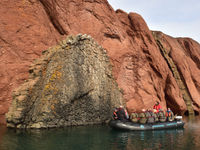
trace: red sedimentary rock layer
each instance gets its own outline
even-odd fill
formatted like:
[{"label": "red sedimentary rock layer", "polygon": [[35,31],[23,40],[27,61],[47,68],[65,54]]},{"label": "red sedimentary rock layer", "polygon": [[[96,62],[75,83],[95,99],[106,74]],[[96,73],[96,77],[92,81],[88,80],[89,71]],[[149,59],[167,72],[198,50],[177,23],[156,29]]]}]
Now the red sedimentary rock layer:
[{"label": "red sedimentary rock layer", "polygon": [[[128,109],[130,112],[134,109],[139,110],[143,108],[148,108],[153,106],[156,100],[160,101],[163,108],[167,106],[172,106],[175,112],[182,112],[186,111],[186,106],[174,77],[160,51],[147,25],[141,16],[135,13],[127,13],[121,10],[114,11],[112,7],[108,4],[107,0],[15,0],[1,0],[0,3],[0,91],[0,121],[4,122],[4,115],[7,111],[12,100],[12,90],[20,85],[24,80],[28,78],[28,68],[32,61],[41,55],[41,51],[46,49],[51,46],[55,45],[59,40],[63,39],[68,35],[81,33],[90,35],[107,50],[108,54],[113,65],[113,74],[120,88],[123,90]],[[196,42],[190,39],[173,38],[163,34],[163,42],[164,46],[169,47],[171,51],[171,56],[179,69],[192,97],[195,110],[199,111],[200,102],[199,98],[200,88],[199,77],[200,71],[200,45]]]}]

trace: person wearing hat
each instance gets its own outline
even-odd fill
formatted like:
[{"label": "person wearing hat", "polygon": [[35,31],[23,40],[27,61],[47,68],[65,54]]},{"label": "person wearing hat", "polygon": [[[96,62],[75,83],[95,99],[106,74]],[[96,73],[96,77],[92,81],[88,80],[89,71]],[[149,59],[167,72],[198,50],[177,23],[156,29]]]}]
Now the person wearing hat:
[{"label": "person wearing hat", "polygon": [[147,123],[153,124],[155,121],[155,119],[153,115],[153,111],[150,109],[149,109],[146,111]]},{"label": "person wearing hat", "polygon": [[159,121],[158,114],[156,109],[153,109],[153,115],[155,122],[158,122]]},{"label": "person wearing hat", "polygon": [[165,113],[161,108],[158,113],[159,121],[162,122],[166,122],[166,120],[167,118]]},{"label": "person wearing hat", "polygon": [[138,121],[139,116],[138,118],[138,112],[137,114],[135,110],[134,109],[130,116],[130,120],[134,123],[137,123]]},{"label": "person wearing hat", "polygon": [[171,121],[169,122],[174,121],[174,114],[169,107],[166,112],[167,121]]},{"label": "person wearing hat", "polygon": [[116,111],[115,109],[115,112],[117,117],[115,117],[119,120],[123,121],[123,122],[127,121],[129,117],[127,111],[122,107],[124,106],[120,106],[119,109],[118,107]]},{"label": "person wearing hat", "polygon": [[144,109],[143,108],[141,113],[139,113],[139,123],[144,124],[146,124],[147,120],[146,113],[145,115],[146,110]]}]

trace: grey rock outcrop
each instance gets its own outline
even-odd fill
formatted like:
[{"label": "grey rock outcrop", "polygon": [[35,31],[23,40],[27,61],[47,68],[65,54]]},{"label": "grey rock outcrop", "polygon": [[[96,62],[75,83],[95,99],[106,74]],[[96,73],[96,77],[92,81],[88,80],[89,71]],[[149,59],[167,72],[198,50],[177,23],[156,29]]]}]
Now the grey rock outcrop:
[{"label": "grey rock outcrop", "polygon": [[121,105],[123,101],[121,92],[112,76],[112,67],[109,61],[106,51],[93,40],[90,36],[80,34],[76,36],[70,36],[58,45],[43,52],[43,56],[34,62],[29,69],[30,75],[29,79],[21,86],[13,92],[13,101],[8,113],[6,114],[7,124],[8,127],[23,128],[45,128],[78,125],[97,124],[107,122],[111,117],[114,107]]}]

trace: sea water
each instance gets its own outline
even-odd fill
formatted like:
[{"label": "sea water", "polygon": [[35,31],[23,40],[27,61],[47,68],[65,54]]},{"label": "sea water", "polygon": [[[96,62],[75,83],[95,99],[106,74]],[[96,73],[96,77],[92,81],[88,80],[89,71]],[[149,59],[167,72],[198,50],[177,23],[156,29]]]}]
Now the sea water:
[{"label": "sea water", "polygon": [[200,150],[200,121],[193,122],[186,122],[184,129],[172,129],[168,130],[148,131],[119,131],[111,129],[109,126],[103,125],[71,127],[62,128],[58,129],[22,130],[7,129],[6,127],[0,127],[0,150]]}]

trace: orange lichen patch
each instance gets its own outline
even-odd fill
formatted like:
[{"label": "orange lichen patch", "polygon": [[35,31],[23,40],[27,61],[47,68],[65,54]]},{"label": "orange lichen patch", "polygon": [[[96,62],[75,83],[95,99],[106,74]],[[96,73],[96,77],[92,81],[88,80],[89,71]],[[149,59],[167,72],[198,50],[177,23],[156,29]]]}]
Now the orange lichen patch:
[{"label": "orange lichen patch", "polygon": [[53,93],[55,95],[58,93],[58,89],[55,89]]},{"label": "orange lichen patch", "polygon": [[[55,71],[54,71],[50,79],[48,80],[53,81],[57,79],[60,79],[62,75],[63,74],[59,71],[57,70]],[[59,66],[59,68],[60,68],[60,67]]]},{"label": "orange lichen patch", "polygon": [[45,89],[49,89],[51,87],[50,84],[47,84],[45,87]]},{"label": "orange lichen patch", "polygon": [[56,45],[56,46],[49,48],[48,51],[51,52],[49,53],[54,52],[58,50],[62,49],[60,45]]},{"label": "orange lichen patch", "polygon": [[68,45],[66,45],[65,50],[69,50],[71,47]]},{"label": "orange lichen patch", "polygon": [[42,70],[42,76],[45,76],[46,74],[46,68],[45,66]]},{"label": "orange lichen patch", "polygon": [[51,110],[55,110],[55,106],[53,105],[51,105]]},{"label": "orange lichen patch", "polygon": [[59,66],[55,69],[57,70],[54,70],[49,79],[47,83],[44,87],[42,94],[42,105],[44,105],[46,100],[47,100],[46,95],[47,97],[48,93],[50,93],[54,95],[56,95],[58,91],[58,88],[56,86],[56,80],[58,80],[62,77],[61,68],[63,67]]},{"label": "orange lichen patch", "polygon": [[33,88],[31,86],[28,90],[29,94],[32,94],[33,90]]},{"label": "orange lichen patch", "polygon": [[58,100],[54,99],[53,99],[50,107],[51,111],[55,114],[56,114],[56,110],[55,106],[58,104]]}]

